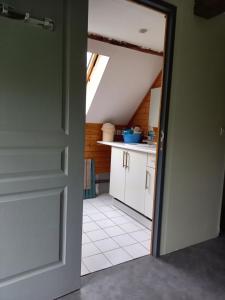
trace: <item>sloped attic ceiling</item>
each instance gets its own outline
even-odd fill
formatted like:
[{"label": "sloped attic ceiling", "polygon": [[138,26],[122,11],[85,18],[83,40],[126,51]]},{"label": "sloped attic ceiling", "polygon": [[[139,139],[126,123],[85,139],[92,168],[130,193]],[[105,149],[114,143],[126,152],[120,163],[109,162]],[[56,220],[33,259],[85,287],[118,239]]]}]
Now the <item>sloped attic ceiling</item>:
[{"label": "sloped attic ceiling", "polygon": [[[133,115],[162,68],[163,62],[162,57],[125,48],[95,40],[89,38],[88,43],[88,51],[110,57],[90,107],[86,116],[86,122],[93,123],[101,123],[109,121],[116,124],[126,125]],[[150,48],[155,51],[163,52],[166,20],[165,15],[133,2],[124,0],[89,0],[88,32],[94,34],[140,46],[146,48]],[[144,34],[139,31],[144,28]]]},{"label": "sloped attic ceiling", "polygon": [[88,42],[88,51],[104,55],[111,57],[110,58],[91,105],[86,117],[86,123],[98,123],[111,122],[115,124],[126,125],[135,112],[152,84],[162,68],[163,61],[163,57],[148,54],[98,41],[89,39]]},{"label": "sloped attic ceiling", "polygon": [[[166,18],[164,14],[153,10],[147,7],[130,1],[122,0],[89,0],[88,30],[89,33],[98,34],[102,36],[130,43],[161,52],[164,50],[164,34],[166,22]],[[148,30],[144,34],[140,33],[140,29],[144,29]]]}]

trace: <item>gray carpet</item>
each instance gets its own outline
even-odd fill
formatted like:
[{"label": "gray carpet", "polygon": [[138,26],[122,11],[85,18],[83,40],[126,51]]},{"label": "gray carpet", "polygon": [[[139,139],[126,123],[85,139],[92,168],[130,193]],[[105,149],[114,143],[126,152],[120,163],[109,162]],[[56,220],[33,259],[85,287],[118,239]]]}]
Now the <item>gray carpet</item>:
[{"label": "gray carpet", "polygon": [[225,238],[221,237],[192,247],[169,254],[158,259],[148,256],[129,262],[92,274],[82,277],[82,289],[59,300],[203,300],[225,300]]}]

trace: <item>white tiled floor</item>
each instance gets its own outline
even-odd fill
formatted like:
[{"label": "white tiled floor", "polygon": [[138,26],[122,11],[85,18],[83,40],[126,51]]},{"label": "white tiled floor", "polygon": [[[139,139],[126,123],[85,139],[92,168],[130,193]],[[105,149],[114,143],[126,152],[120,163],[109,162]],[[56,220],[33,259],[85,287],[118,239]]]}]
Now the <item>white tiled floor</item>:
[{"label": "white tiled floor", "polygon": [[81,275],[85,275],[89,273],[103,269],[143,256],[150,254],[150,245],[151,231],[150,231],[133,219],[117,208],[112,203],[112,197],[108,195],[101,195],[96,198],[84,200],[83,219],[82,255]]}]

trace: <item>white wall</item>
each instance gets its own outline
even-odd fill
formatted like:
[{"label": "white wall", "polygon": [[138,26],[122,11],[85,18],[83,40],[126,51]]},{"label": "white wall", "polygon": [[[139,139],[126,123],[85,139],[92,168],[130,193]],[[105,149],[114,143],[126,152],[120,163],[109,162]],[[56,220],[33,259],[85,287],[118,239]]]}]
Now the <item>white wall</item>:
[{"label": "white wall", "polygon": [[[88,32],[95,33],[105,37],[107,37],[137,45],[157,51],[162,52],[164,51],[164,36],[166,19],[165,21],[165,15],[154,10],[150,10],[148,7],[140,5],[134,2],[121,0],[89,0],[88,28]],[[138,31],[142,28],[146,28],[148,31],[142,34]]]},{"label": "white wall", "polygon": [[163,217],[161,247],[161,253],[164,254],[217,236],[219,231],[223,174],[225,166],[225,137],[219,137],[219,129],[221,125],[225,126],[225,90],[224,86],[225,70],[225,16],[221,15],[211,20],[202,19],[193,15],[194,1],[169,0],[170,3],[178,6],[173,75],[169,127],[168,146],[166,168],[166,178],[164,196]]},{"label": "white wall", "polygon": [[86,122],[93,123],[103,123],[109,121],[116,124],[126,125],[131,118],[155,79],[162,68],[163,58],[161,57],[140,52],[89,39],[88,42],[88,50],[100,54],[105,55],[110,57],[109,61],[102,78],[92,103],[86,117]]}]

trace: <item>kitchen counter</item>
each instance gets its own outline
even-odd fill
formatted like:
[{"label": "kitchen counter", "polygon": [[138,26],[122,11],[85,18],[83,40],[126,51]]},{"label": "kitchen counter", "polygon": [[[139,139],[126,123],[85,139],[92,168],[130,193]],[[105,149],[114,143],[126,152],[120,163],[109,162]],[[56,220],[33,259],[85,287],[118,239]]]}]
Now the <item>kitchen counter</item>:
[{"label": "kitchen counter", "polygon": [[137,143],[132,144],[128,143],[118,142],[110,142],[98,141],[97,143],[104,145],[110,146],[113,147],[120,148],[128,150],[132,150],[147,153],[152,154],[156,154],[156,145],[152,145]]}]

